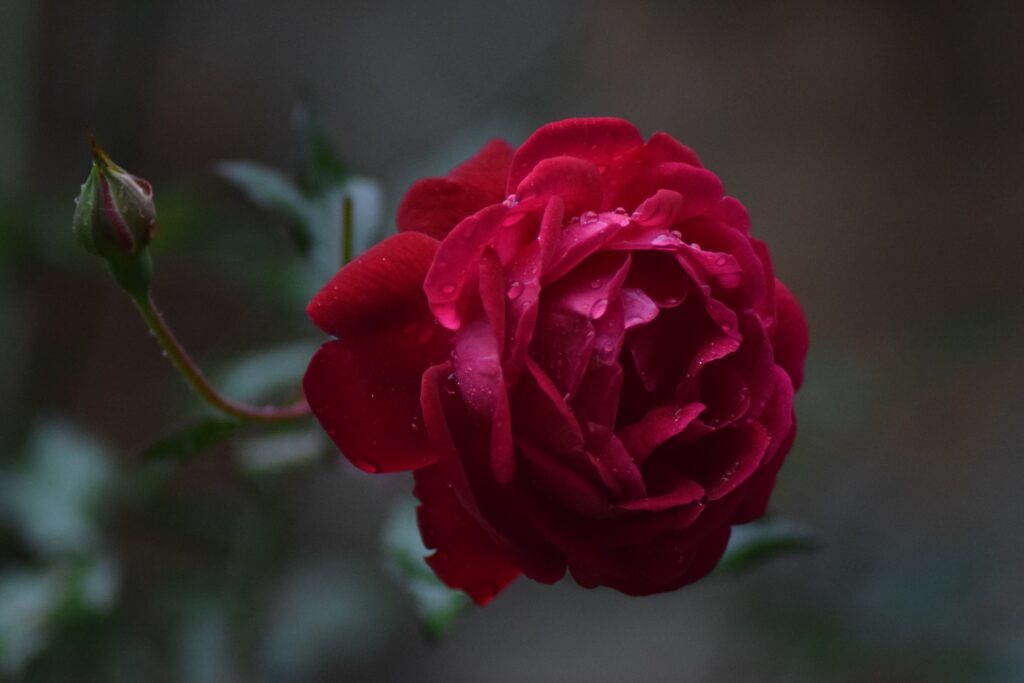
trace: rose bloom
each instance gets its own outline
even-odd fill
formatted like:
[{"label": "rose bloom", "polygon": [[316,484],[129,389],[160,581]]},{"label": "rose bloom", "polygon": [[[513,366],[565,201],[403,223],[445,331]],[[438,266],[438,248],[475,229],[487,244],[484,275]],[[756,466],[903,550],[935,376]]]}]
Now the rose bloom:
[{"label": "rose bloom", "polygon": [[335,339],[324,344],[310,363],[303,386],[313,412],[347,459],[366,472],[414,471],[420,530],[426,547],[437,550],[425,560],[443,582],[485,604],[520,574],[551,584],[569,571],[582,587],[608,586],[635,596],[672,590],[707,575],[723,555],[732,526],[761,517],[794,434],[793,395],[800,383],[808,338],[803,314],[790,292],[775,278],[766,246],[751,236],[749,215],[691,150],[662,132],[645,141],[632,124],[615,118],[568,119],[541,127],[517,149],[496,139],[443,178],[421,179],[408,190],[397,213],[399,231],[341,269],[308,306],[312,321]]}]

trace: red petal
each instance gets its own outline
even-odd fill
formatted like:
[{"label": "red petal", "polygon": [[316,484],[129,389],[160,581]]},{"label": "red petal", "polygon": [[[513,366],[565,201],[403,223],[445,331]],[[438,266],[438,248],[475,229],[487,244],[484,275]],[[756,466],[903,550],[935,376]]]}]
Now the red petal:
[{"label": "red petal", "polygon": [[705,408],[703,404],[694,402],[685,406],[662,406],[649,411],[640,422],[627,426],[618,433],[620,438],[637,463],[641,463],[653,452],[655,448],[683,431]]},{"label": "red petal", "polygon": [[337,336],[359,335],[364,333],[377,334],[383,328],[402,328],[410,323],[432,318],[427,309],[423,286],[425,275],[438,248],[438,240],[416,233],[394,235],[376,245],[344,267],[320,290],[307,307],[308,316],[325,332]]},{"label": "red petal", "polygon": [[561,156],[540,161],[518,185],[515,194],[523,203],[539,200],[546,204],[551,197],[559,197],[563,200],[566,214],[572,216],[600,206],[602,197],[601,176],[594,164],[568,156]]},{"label": "red petal", "polygon": [[340,450],[355,464],[366,471],[387,472],[419,468],[436,460],[422,427],[419,400],[420,379],[426,368],[449,355],[449,334],[437,325],[426,304],[422,281],[438,242],[421,234],[408,233],[387,239],[341,270],[315,297],[308,308],[311,317],[324,331],[344,337],[324,345],[312,359],[303,380],[304,392],[312,410]]},{"label": "red petal", "polygon": [[507,188],[511,193],[540,161],[557,156],[571,156],[591,162],[600,170],[643,145],[643,138],[632,124],[620,119],[610,118],[575,118],[548,124],[537,130],[521,145],[514,155]]},{"label": "red petal", "polygon": [[419,385],[425,359],[408,356],[411,349],[399,347],[386,339],[371,338],[357,340],[336,340],[323,345],[311,361],[304,377],[303,388],[312,411],[341,452],[355,465],[367,472],[390,472],[414,469],[433,463],[437,457],[423,430],[419,401]]},{"label": "red petal", "polygon": [[448,174],[447,178],[460,184],[478,189],[485,192],[498,201],[504,197],[504,192],[514,151],[508,143],[500,139],[492,139],[472,157],[456,167]]},{"label": "red petal", "polygon": [[420,180],[413,184],[404,196],[398,208],[396,221],[399,231],[414,231],[424,233],[438,239],[443,239],[454,226],[467,217],[487,206],[501,200],[490,194],[446,179],[430,178]]},{"label": "red petal", "polygon": [[799,303],[781,281],[776,280],[775,300],[776,306],[776,317],[771,339],[775,354],[775,360],[791,377],[794,389],[799,389],[802,384],[804,363],[809,344],[809,336],[807,324]]},{"label": "red petal", "polygon": [[452,228],[465,218],[485,207],[502,200],[512,153],[511,147],[502,140],[492,140],[473,157],[457,167],[445,178],[431,178],[418,181],[406,193],[399,206],[396,221],[399,230],[422,232],[442,240]]},{"label": "red petal", "polygon": [[695,152],[688,147],[680,143],[667,133],[661,132],[655,132],[645,146],[645,158],[650,161],[659,162],[668,161],[685,163],[700,167],[701,163]]},{"label": "red petal", "polygon": [[442,581],[451,588],[463,590],[479,605],[485,605],[518,576],[520,572],[513,562],[500,551],[488,535],[463,508],[456,496],[441,467],[434,466],[416,470],[414,494],[422,501],[417,510],[418,523],[425,546],[438,551],[425,560]]}]

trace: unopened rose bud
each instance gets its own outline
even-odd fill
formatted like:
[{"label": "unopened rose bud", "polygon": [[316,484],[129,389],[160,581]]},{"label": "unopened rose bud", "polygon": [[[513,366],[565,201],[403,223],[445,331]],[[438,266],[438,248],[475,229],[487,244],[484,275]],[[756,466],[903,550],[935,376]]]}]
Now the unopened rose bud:
[{"label": "unopened rose bud", "polygon": [[90,252],[107,259],[122,259],[139,255],[157,232],[158,225],[152,187],[148,182],[129,173],[114,163],[95,141],[91,141],[94,159],[92,169],[78,196],[73,221],[73,231],[82,245]]},{"label": "unopened rose bud", "polygon": [[94,159],[92,169],[77,198],[72,227],[77,238],[86,250],[103,258],[116,281],[137,301],[148,295],[151,272],[151,261],[146,247],[157,232],[158,225],[151,184],[129,173],[113,162],[94,140],[90,139]]}]

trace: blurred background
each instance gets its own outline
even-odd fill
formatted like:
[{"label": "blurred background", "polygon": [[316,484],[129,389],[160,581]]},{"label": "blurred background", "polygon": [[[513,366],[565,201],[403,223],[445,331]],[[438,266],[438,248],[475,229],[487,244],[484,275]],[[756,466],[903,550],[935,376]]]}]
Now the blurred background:
[{"label": "blurred background", "polygon": [[[1024,457],[1024,237],[1024,3],[612,2],[265,2],[4,0],[0,5],[0,566],[0,679],[35,681],[676,681],[1024,681]],[[156,296],[180,337],[230,394],[287,398],[320,336],[304,316],[303,302],[330,271],[330,257],[309,267],[289,241],[290,213],[266,193],[304,167],[299,129],[312,111],[343,160],[326,192],[307,176],[299,186],[312,224],[335,224],[340,193],[354,197],[361,245],[390,230],[401,191],[418,176],[441,174],[492,135],[518,142],[541,123],[579,114],[625,116],[647,134],[664,129],[692,147],[752,213],[755,233],[772,247],[777,272],[803,302],[813,334],[807,381],[796,401],[801,430],[772,503],[774,512],[812,528],[822,547],[814,554],[785,557],[741,576],[717,576],[673,594],[639,600],[564,583],[550,589],[521,579],[487,608],[468,610],[439,641],[424,636],[412,598],[382,565],[382,534],[411,484],[405,476],[366,476],[339,459],[309,422],[287,431],[252,430],[211,422],[185,436],[216,445],[202,454],[174,435],[205,415],[97,261],[74,247],[70,228],[73,200],[90,164],[83,131],[90,127],[118,163],[153,182],[163,228],[154,249]]]}]

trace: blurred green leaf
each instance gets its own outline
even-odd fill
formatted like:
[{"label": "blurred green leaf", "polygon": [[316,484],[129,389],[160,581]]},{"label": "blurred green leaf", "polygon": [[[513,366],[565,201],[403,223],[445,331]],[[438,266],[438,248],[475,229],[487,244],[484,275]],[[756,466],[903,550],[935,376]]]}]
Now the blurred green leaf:
[{"label": "blurred green leaf", "polygon": [[40,423],[33,431],[20,467],[0,473],[0,510],[35,552],[44,557],[90,552],[98,543],[97,514],[113,477],[113,467],[106,446],[67,422],[50,420]]},{"label": "blurred green leaf", "polygon": [[347,180],[349,173],[347,167],[335,150],[315,111],[304,101],[300,101],[295,108],[293,116],[294,124],[300,136],[303,160],[303,185],[307,195],[315,197],[323,194],[329,190],[341,186]]},{"label": "blurred green leaf", "polygon": [[116,596],[118,581],[117,571],[112,561],[101,556],[86,560],[62,562],[39,569],[12,569],[0,573],[0,673],[16,674],[38,654],[45,650],[61,629],[82,618],[104,613],[110,609]]},{"label": "blurred green leaf", "polygon": [[257,205],[272,210],[279,211],[289,218],[293,224],[291,237],[303,254],[308,253],[313,241],[311,224],[313,219],[311,206],[309,200],[295,184],[280,171],[269,166],[251,161],[237,160],[220,162],[215,167],[216,172],[223,178],[240,189]]},{"label": "blurred green leaf", "polygon": [[156,442],[144,451],[143,458],[150,460],[185,460],[229,438],[239,431],[242,425],[238,420],[215,417],[208,417],[193,423],[181,430]]},{"label": "blurred green leaf", "polygon": [[472,602],[463,592],[451,590],[440,581],[423,560],[430,551],[423,546],[416,520],[416,502],[412,499],[405,499],[395,506],[384,528],[382,542],[387,569],[403,586],[413,599],[421,628],[430,639],[438,639],[444,634],[454,621]]},{"label": "blurred green leaf", "polygon": [[235,448],[236,459],[242,471],[252,475],[265,475],[305,466],[320,460],[326,451],[326,443],[321,429],[317,426],[300,431],[293,431],[253,436],[240,441]]},{"label": "blurred green leaf", "polygon": [[758,566],[775,557],[796,553],[805,553],[816,549],[817,543],[812,534],[804,528],[796,524],[782,520],[764,519],[747,524],[733,527],[728,546],[714,573],[719,575],[737,573]]},{"label": "blurred green leaf", "polygon": [[343,661],[348,666],[369,660],[384,649],[397,622],[395,604],[373,568],[350,559],[343,563],[323,561],[299,563],[282,576],[267,619],[268,628],[260,652],[269,681],[305,681],[317,679],[314,672],[328,660]]},{"label": "blurred green leaf", "polygon": [[279,346],[253,352],[236,361],[216,375],[218,385],[225,394],[246,401],[258,401],[267,399],[279,393],[286,392],[294,394],[299,390],[301,379],[313,355],[319,347],[320,342],[298,341]]}]

